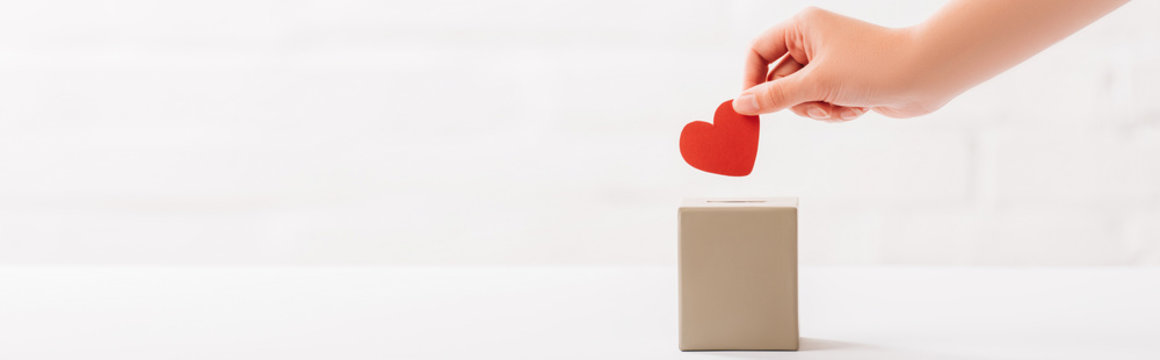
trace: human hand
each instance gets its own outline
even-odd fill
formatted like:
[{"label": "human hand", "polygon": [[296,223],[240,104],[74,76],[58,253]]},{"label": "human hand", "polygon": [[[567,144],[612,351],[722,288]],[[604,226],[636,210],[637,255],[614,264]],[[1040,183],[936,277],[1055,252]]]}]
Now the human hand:
[{"label": "human hand", "polygon": [[[1021,62],[1122,5],[1128,0],[952,0],[924,22],[907,28],[886,28],[815,8],[807,8],[788,20],[766,31],[755,40],[747,56],[743,91],[733,102],[735,112],[748,115],[769,113],[789,108],[799,115],[826,121],[849,121],[871,110],[892,117],[913,117],[935,111],[959,94]],[[770,70],[770,65],[779,59],[779,63]]]},{"label": "human hand", "polygon": [[[807,8],[790,19],[767,30],[753,42],[745,66],[744,90],[733,103],[735,112],[751,115],[775,112],[789,107],[797,115],[825,121],[850,121],[871,110],[893,117],[913,117],[931,112],[939,108],[961,91],[950,87],[919,83],[932,79],[913,73],[913,69],[926,68],[915,63],[921,53],[912,30],[908,28],[893,29],[875,25],[816,8]],[[770,70],[770,65],[780,58],[780,62]]]}]

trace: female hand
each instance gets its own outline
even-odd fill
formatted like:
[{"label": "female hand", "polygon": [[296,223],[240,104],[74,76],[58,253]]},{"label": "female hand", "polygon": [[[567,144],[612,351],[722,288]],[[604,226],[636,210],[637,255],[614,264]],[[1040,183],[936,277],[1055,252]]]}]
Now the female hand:
[{"label": "female hand", "polygon": [[[807,8],[789,20],[775,26],[758,37],[751,47],[745,66],[744,90],[733,103],[736,112],[751,115],[769,113],[789,108],[798,115],[825,121],[846,121],[854,119],[871,109],[892,117],[909,117],[928,113],[941,107],[952,95],[920,91],[915,74],[909,73],[916,54],[915,42],[910,29],[892,29],[878,26],[815,8]],[[770,65],[779,59],[777,65],[770,71]]]},{"label": "female hand", "polygon": [[792,18],[766,31],[753,42],[746,61],[743,92],[733,102],[734,110],[741,114],[754,115],[790,108],[799,115],[826,121],[849,121],[871,110],[892,117],[913,117],[935,111],[959,94],[1028,58],[1122,5],[1128,0],[953,0],[924,22],[908,28],[886,28],[815,8],[807,8]]}]

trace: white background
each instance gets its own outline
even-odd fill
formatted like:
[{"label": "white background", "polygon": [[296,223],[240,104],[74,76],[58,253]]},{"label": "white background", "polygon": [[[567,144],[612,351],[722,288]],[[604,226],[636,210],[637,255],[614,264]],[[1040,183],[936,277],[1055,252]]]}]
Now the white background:
[{"label": "white background", "polygon": [[930,1],[368,1],[220,1],[171,2],[121,1],[5,1],[0,4],[0,264],[425,264],[429,265],[674,264],[676,206],[686,196],[799,196],[801,200],[801,258],[803,264],[1040,265],[1160,265],[1160,25],[1156,1],[1136,1],[1006,73],[966,93],[937,113],[905,121],[872,115],[849,124],[825,124],[784,114],[764,115],[758,161],[751,177],[729,178],[698,172],[681,161],[676,141],[685,122],[709,119],[718,103],[738,93],[745,45],[760,31],[811,4],[891,27],[919,22],[941,4]]}]

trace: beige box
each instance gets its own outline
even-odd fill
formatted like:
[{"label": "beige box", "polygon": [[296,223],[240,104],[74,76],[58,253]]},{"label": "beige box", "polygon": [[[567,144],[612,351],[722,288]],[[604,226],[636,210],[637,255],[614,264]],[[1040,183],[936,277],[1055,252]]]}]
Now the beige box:
[{"label": "beige box", "polygon": [[679,262],[679,347],[682,351],[697,350],[797,350],[799,342],[797,296],[797,198],[705,199],[685,199],[678,212]]}]

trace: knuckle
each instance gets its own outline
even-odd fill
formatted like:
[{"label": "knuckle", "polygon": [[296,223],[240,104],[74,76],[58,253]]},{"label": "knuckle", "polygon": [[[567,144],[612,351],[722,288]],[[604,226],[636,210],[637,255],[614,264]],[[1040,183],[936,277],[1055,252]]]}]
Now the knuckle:
[{"label": "knuckle", "polygon": [[825,10],[815,6],[808,6],[801,10],[796,16],[801,20],[809,21],[818,18],[827,14],[828,12]]},{"label": "knuckle", "polygon": [[783,107],[786,97],[785,86],[768,86],[763,95],[763,108]]},{"label": "knuckle", "polygon": [[810,73],[807,81],[803,81],[802,85],[803,89],[814,94],[821,93],[825,90],[837,87],[838,81],[835,81],[833,76],[817,73]]},{"label": "knuckle", "polygon": [[834,75],[826,71],[817,71],[816,67],[803,72],[798,87],[801,91],[813,97],[821,98],[819,100],[833,100],[832,92],[841,86],[840,77]]}]

